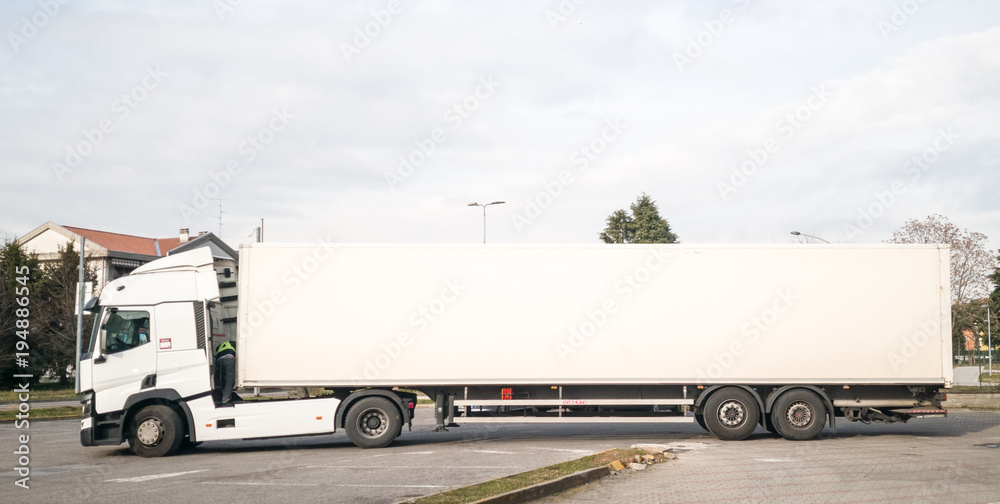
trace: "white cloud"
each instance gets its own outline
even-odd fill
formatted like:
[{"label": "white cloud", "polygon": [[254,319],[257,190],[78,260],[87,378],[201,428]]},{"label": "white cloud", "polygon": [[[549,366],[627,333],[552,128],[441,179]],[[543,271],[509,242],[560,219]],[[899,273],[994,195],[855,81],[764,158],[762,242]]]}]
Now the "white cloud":
[{"label": "white cloud", "polygon": [[[997,6],[984,0],[953,7],[928,3],[885,41],[877,24],[892,13],[892,1],[842,5],[745,2],[583,4],[553,30],[545,14],[560,4],[554,1],[489,4],[407,2],[350,62],[342,51],[388,2],[274,4],[245,2],[220,18],[210,3],[72,3],[18,51],[0,48],[0,111],[4,115],[0,234],[21,234],[46,221],[145,235],[173,235],[179,227],[218,230],[215,202],[185,221],[180,210],[234,159],[241,169],[217,196],[224,198],[224,236],[232,243],[243,241],[264,216],[269,240],[306,241],[329,235],[345,241],[476,241],[481,238],[481,209],[464,207],[472,200],[506,200],[509,204],[488,209],[491,242],[594,242],[609,212],[627,206],[642,190],[652,195],[684,242],[784,242],[793,228],[836,239],[864,206],[903,175],[903,163],[933,144],[939,128],[952,127],[961,137],[917,180],[906,179],[906,192],[854,242],[879,242],[905,220],[939,212],[1000,242],[997,214],[998,54]],[[63,183],[57,183],[51,165],[106,117],[114,118],[114,129]],[[724,203],[716,185],[773,136],[780,148]],[[734,18],[687,70],[678,73],[672,57],[729,8]],[[564,169],[575,179],[522,233],[511,221]],[[572,162],[573,153],[600,135],[603,122],[618,118],[627,129],[583,170]],[[113,108],[116,99],[141,84],[148,67],[157,65],[169,75],[124,119]],[[438,128],[447,135],[394,191],[384,179]],[[814,111],[790,139],[777,123],[823,86],[836,98]],[[295,116],[250,162],[240,144],[266,127],[277,107]],[[444,114],[473,95],[483,77],[501,84],[457,125]],[[13,32],[38,6],[28,0],[0,6],[0,33]]]}]

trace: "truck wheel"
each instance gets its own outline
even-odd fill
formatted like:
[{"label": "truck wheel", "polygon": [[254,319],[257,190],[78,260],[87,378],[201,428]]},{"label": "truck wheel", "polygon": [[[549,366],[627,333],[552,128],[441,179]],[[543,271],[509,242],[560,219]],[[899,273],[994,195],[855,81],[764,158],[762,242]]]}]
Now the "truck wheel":
[{"label": "truck wheel", "polygon": [[807,440],[815,438],[824,428],[827,414],[823,401],[814,393],[803,389],[794,389],[781,395],[774,404],[771,414],[771,419],[777,433],[786,439],[793,440]]},{"label": "truck wheel", "polygon": [[765,415],[765,422],[764,427],[769,433],[774,434],[780,436],[775,427],[772,419],[770,415]]},{"label": "truck wheel", "polygon": [[706,401],[704,410],[705,414],[704,418],[707,430],[722,440],[741,440],[747,438],[755,430],[760,413],[756,400],[744,390],[736,388],[726,388],[716,392]]},{"label": "truck wheel", "polygon": [[695,414],[695,419],[698,425],[701,426],[704,430],[708,431],[708,429],[706,425],[704,415],[702,414]]},{"label": "truck wheel", "polygon": [[142,408],[133,418],[128,438],[129,446],[135,454],[144,457],[158,457],[170,455],[179,448],[184,438],[180,416],[172,408],[162,405],[152,405]]},{"label": "truck wheel", "polygon": [[388,399],[381,397],[368,397],[360,400],[352,406],[347,415],[346,422],[346,429],[349,439],[357,446],[363,448],[378,448],[386,446],[392,442],[402,430],[402,419],[399,410]]}]

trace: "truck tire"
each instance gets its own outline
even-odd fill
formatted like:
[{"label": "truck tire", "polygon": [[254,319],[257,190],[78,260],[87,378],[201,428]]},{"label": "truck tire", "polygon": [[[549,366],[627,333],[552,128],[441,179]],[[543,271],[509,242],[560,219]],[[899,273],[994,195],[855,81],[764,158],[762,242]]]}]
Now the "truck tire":
[{"label": "truck tire", "polygon": [[777,433],[788,440],[807,440],[815,438],[824,429],[827,413],[823,401],[813,392],[803,389],[794,389],[784,393],[775,401],[771,413],[771,419]]},{"label": "truck tire", "polygon": [[131,450],[137,455],[148,458],[166,456],[175,452],[180,446],[184,439],[183,426],[180,416],[170,406],[160,405],[152,405],[143,408],[134,416],[129,430],[128,441]]},{"label": "truck tire", "polygon": [[760,413],[757,403],[754,397],[743,389],[731,387],[719,390],[712,394],[705,403],[704,416],[706,427],[709,431],[721,440],[741,440],[747,438],[756,428]]},{"label": "truck tire", "polygon": [[346,419],[346,429],[349,439],[357,446],[364,449],[384,447],[391,443],[402,430],[402,419],[398,408],[390,401],[383,397],[366,397],[353,404],[348,412]]},{"label": "truck tire", "polygon": [[704,414],[694,414],[696,422],[699,426],[705,430],[710,432],[707,427],[705,421]]}]

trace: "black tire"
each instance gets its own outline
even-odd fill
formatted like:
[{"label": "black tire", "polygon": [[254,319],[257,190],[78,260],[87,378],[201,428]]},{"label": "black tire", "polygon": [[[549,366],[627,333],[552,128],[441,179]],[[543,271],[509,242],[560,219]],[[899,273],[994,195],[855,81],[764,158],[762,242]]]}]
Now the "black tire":
[{"label": "black tire", "polygon": [[764,424],[765,430],[772,434],[780,436],[775,427],[770,415],[765,415],[764,420],[765,420]]},{"label": "black tire", "polygon": [[705,430],[710,432],[708,428],[705,423],[704,414],[696,414],[694,415],[695,417],[696,423],[700,426]]},{"label": "black tire", "polygon": [[346,429],[349,439],[358,447],[367,449],[384,447],[391,443],[402,430],[402,419],[400,411],[391,401],[382,397],[368,397],[360,400],[351,406],[346,419]]},{"label": "black tire", "polygon": [[704,412],[704,417],[707,430],[722,440],[743,440],[752,434],[756,427],[760,416],[760,409],[754,397],[743,389],[730,387],[719,390],[712,394],[705,403]]},{"label": "black tire", "polygon": [[143,408],[134,416],[130,425],[128,440],[131,450],[137,455],[149,458],[167,456],[177,451],[184,439],[183,425],[180,416],[170,407],[163,405],[152,405]]},{"label": "black tire", "polygon": [[782,394],[774,403],[771,413],[771,420],[777,433],[786,439],[793,440],[806,440],[813,439],[818,436],[825,426],[827,414],[824,402],[813,392],[803,389],[793,389]]}]

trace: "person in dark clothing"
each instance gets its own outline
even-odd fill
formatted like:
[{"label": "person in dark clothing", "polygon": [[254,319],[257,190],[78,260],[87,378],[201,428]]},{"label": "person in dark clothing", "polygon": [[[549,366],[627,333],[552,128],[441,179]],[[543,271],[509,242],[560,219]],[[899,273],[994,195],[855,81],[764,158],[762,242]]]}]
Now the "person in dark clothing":
[{"label": "person in dark clothing", "polygon": [[221,392],[219,403],[224,406],[232,406],[233,392],[235,381],[236,359],[235,349],[231,343],[227,341],[219,345],[216,351],[215,381],[216,389]]}]

